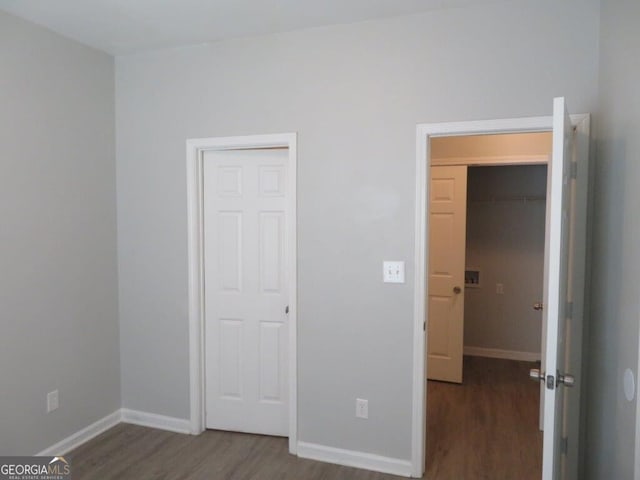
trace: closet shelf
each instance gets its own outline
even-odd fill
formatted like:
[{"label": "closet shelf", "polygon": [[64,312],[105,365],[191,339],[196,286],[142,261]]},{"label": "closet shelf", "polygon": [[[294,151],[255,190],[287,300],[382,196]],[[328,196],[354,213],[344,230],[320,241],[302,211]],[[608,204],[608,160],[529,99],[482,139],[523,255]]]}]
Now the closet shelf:
[{"label": "closet shelf", "polygon": [[522,203],[543,202],[547,201],[545,196],[491,196],[493,197],[481,198],[472,198],[468,199],[468,203],[499,203],[503,202]]}]

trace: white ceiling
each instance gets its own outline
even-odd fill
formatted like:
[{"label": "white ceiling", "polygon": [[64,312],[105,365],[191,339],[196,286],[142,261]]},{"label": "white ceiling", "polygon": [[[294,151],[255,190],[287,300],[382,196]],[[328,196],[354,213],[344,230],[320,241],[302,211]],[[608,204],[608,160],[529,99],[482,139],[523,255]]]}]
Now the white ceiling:
[{"label": "white ceiling", "polygon": [[505,0],[0,0],[0,9],[47,27],[63,35],[115,55],[120,55],[146,50],[182,46],[216,41],[227,38],[258,35],[333,24],[348,23],[372,19],[410,14],[432,9],[458,7],[481,3],[492,3]]}]

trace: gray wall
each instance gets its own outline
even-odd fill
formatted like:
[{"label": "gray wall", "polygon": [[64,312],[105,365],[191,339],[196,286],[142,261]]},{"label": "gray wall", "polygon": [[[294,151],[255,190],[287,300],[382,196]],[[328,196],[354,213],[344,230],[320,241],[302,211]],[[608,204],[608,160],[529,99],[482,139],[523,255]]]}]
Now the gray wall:
[{"label": "gray wall", "polygon": [[640,96],[637,89],[640,84],[640,31],[638,27],[640,3],[629,0],[619,1],[607,0],[602,2],[600,59],[600,99],[595,123],[597,139],[597,160],[595,166],[595,215],[593,229],[592,319],[589,351],[588,444],[586,472],[589,479],[615,478],[620,480],[633,478],[633,465],[636,411],[636,402],[627,402],[621,389],[624,369],[630,368],[637,374],[638,352],[638,308],[640,268],[640,223],[638,219],[640,166]]},{"label": "gray wall", "polygon": [[[531,166],[477,167],[468,169],[467,233],[466,238],[466,266],[480,269],[481,279],[480,288],[465,288],[464,345],[468,346],[540,354],[542,314],[532,309],[532,303],[542,300],[544,261],[545,225],[546,165]],[[542,199],[534,201],[513,200],[520,196]],[[496,283],[503,284],[504,294],[497,294]]]},{"label": "gray wall", "polygon": [[[298,217],[299,259],[299,440],[406,459],[410,458],[415,168],[415,123],[551,114],[553,95],[566,95],[573,111],[593,111],[597,95],[598,1],[541,1],[433,11],[425,14],[120,57],[116,61],[116,99],[119,275],[123,407],[183,418],[189,416],[185,142],[186,138],[299,131]],[[407,283],[401,286],[381,283],[381,262],[385,259],[407,260]],[[355,397],[369,398],[369,421],[357,420],[354,415]]]},{"label": "gray wall", "polygon": [[[0,219],[0,306],[0,455],[33,455],[119,408],[120,400],[117,307],[116,236],[114,133],[114,67],[112,58],[36,26],[0,12]],[[60,409],[46,415],[46,393],[57,388],[60,394]]]}]

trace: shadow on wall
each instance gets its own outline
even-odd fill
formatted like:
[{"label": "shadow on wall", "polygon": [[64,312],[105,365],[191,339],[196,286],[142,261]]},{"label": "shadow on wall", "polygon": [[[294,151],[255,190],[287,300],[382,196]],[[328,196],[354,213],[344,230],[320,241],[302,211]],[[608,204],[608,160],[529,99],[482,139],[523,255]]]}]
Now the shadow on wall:
[{"label": "shadow on wall", "polygon": [[[611,430],[606,425],[626,423],[614,417],[623,417],[622,409],[606,407],[613,405],[623,406],[626,402],[623,397],[621,383],[623,366],[621,352],[637,351],[637,331],[632,338],[624,324],[626,318],[637,319],[637,297],[632,290],[637,288],[637,282],[632,287],[625,281],[626,271],[634,268],[626,263],[633,260],[625,258],[630,249],[637,248],[637,243],[626,248],[622,240],[629,237],[625,232],[634,227],[628,222],[630,215],[625,202],[627,195],[625,187],[629,162],[626,141],[622,138],[611,140],[598,140],[594,142],[596,155],[592,170],[595,185],[592,191],[592,237],[590,257],[590,280],[591,286],[587,356],[587,421],[587,452],[599,447],[605,441],[611,453],[630,447],[621,443],[627,436],[619,435],[603,438],[604,432]],[[588,454],[585,469],[590,470]],[[625,297],[631,301],[625,303]],[[593,412],[598,412],[595,418]]]}]

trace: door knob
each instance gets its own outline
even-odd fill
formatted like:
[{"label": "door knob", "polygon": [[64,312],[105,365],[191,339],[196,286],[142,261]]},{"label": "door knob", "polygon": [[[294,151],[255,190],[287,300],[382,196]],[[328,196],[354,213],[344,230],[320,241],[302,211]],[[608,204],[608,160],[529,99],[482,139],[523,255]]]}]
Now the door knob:
[{"label": "door knob", "polygon": [[543,303],[539,302],[537,302],[532,305],[533,309],[539,311],[543,310]]},{"label": "door knob", "polygon": [[544,372],[541,373],[539,369],[531,369],[529,372],[529,376],[532,380],[537,381],[543,381],[545,380],[545,376]]},{"label": "door knob", "polygon": [[552,390],[560,384],[562,384],[566,387],[573,387],[575,384],[575,379],[573,375],[567,374],[562,375],[558,373],[556,379],[551,375],[545,377],[545,373],[540,371],[539,369],[531,369],[529,372],[529,376],[532,380],[537,381],[541,381],[545,382],[548,389]]},{"label": "door knob", "polygon": [[558,377],[558,383],[562,383],[563,384],[567,387],[573,387],[575,384],[575,380],[574,376],[569,374],[565,374],[563,375],[559,374]]},{"label": "door knob", "polygon": [[460,294],[462,290],[461,287],[457,286],[456,285],[453,289],[453,292],[456,294]]}]

